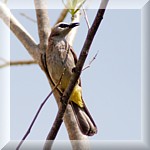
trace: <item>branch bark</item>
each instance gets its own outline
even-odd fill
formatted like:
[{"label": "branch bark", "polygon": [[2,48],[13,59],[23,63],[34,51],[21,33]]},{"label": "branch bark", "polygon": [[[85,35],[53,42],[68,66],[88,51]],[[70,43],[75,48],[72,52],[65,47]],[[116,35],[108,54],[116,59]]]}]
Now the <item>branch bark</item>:
[{"label": "branch bark", "polygon": [[11,30],[16,36],[24,46],[30,54],[35,60],[39,60],[39,49],[36,43],[29,33],[25,30],[25,29],[16,19],[12,14],[5,4],[1,2],[0,3],[0,17],[8,27],[10,27]]},{"label": "branch bark", "polygon": [[63,9],[60,15],[55,24],[55,25],[60,22],[62,22],[65,18],[68,12],[68,9]]},{"label": "branch bark", "polygon": [[[48,136],[48,139],[52,140],[52,141],[49,142],[49,145],[47,144],[49,147],[45,147],[45,149],[51,148],[53,143],[53,140],[55,140],[56,137],[62,123],[63,119],[67,106],[69,99],[69,98],[80,75],[85,61],[87,57],[89,50],[95,35],[100,24],[103,18],[104,13],[108,2],[110,0],[102,0],[101,4],[100,5],[99,9],[92,25],[88,32],[85,43],[84,44],[82,50],[80,54],[79,59],[76,65],[75,71],[72,75],[71,80],[70,78],[69,84],[67,88],[64,92],[62,97],[61,98],[64,103],[60,105],[60,107],[58,111],[57,115],[52,127]],[[83,147],[82,149],[84,149]]]},{"label": "branch bark", "polygon": [[5,61],[5,63],[1,65],[0,64],[0,68],[3,68],[9,66],[15,66],[18,65],[16,66],[21,65],[26,65],[37,64],[36,61],[32,60],[24,60],[26,61],[20,60],[22,61]]},{"label": "branch bark", "polygon": [[40,42],[40,50],[45,52],[46,49],[48,44],[48,39],[50,32],[50,27],[48,13],[47,4],[46,2],[48,1],[44,0],[34,0],[34,2],[36,10],[37,22],[38,22],[37,26],[38,24],[38,30]]}]

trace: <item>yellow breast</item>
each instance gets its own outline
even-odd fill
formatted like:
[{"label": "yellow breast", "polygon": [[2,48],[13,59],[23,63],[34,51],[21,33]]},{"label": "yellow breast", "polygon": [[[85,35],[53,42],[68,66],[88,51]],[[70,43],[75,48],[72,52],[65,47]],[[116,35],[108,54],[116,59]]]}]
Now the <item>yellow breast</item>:
[{"label": "yellow breast", "polygon": [[83,107],[82,93],[81,87],[78,85],[77,84],[74,88],[74,89],[70,97],[71,102],[72,101],[81,107]]}]

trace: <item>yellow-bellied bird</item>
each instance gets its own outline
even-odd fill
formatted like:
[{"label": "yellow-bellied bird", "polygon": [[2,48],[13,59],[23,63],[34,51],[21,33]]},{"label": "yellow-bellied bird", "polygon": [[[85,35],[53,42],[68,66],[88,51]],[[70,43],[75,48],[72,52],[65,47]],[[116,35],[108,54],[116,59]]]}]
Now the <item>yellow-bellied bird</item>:
[{"label": "yellow-bellied bird", "polygon": [[[64,72],[64,74],[61,80],[61,84],[58,87],[62,94],[67,87],[70,79],[73,72],[73,67],[74,69],[77,61],[77,58],[75,53],[72,48],[68,43],[65,38],[71,30],[73,28],[80,25],[78,24],[80,23],[73,23],[69,24],[62,22],[54,26],[50,35],[48,43],[48,47],[46,51],[46,58],[47,68],[50,76],[54,84],[58,83],[63,72]],[[97,133],[97,129],[96,125],[91,116],[83,100],[82,95],[81,80],[79,79],[75,86],[73,91],[69,99],[69,102],[72,107],[78,125],[82,133],[85,135],[91,136]],[[65,72],[64,70],[65,67]]]}]

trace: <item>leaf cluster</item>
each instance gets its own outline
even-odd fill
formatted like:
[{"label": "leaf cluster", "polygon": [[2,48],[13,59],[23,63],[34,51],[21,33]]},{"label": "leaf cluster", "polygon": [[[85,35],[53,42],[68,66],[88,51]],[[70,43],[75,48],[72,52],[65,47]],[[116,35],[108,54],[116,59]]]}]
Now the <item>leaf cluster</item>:
[{"label": "leaf cluster", "polygon": [[63,1],[63,3],[68,10],[69,12],[72,16],[73,18],[74,16],[80,9],[85,2],[87,0],[66,0],[66,2],[65,4],[65,0],[61,0]]}]

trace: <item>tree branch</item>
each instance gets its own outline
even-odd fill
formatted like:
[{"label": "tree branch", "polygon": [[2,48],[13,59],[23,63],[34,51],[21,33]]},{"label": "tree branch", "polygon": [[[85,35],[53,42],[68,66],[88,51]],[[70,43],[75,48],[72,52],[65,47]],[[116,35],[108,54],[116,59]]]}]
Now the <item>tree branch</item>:
[{"label": "tree branch", "polygon": [[82,8],[84,16],[88,29],[90,29],[90,25],[87,15],[86,10],[83,8]]},{"label": "tree branch", "polygon": [[33,60],[23,60],[25,61],[21,60],[23,61],[5,61],[5,63],[1,65],[0,64],[0,68],[3,68],[8,66],[12,66],[25,65],[37,64],[37,62]]},{"label": "tree branch", "polygon": [[65,18],[68,12],[68,9],[63,9],[61,13],[60,14],[60,15],[55,24],[55,25],[60,22],[62,22]]},{"label": "tree branch", "polygon": [[61,81],[64,74],[64,72],[63,72],[58,82],[55,86],[47,96],[41,104],[33,119],[27,131],[18,145],[16,149],[16,150],[20,150],[19,149],[23,143],[25,139],[26,139],[30,132],[39,114],[42,108],[47,101],[49,97],[50,97],[60,84]]},{"label": "tree branch", "polygon": [[[88,34],[86,38],[86,40],[83,46],[82,50],[80,54],[79,59],[76,65],[75,71],[72,75],[68,86],[64,92],[62,97],[62,101],[65,103],[61,105],[59,109],[55,120],[48,136],[50,140],[56,140],[55,139],[57,134],[59,129],[60,129],[65,111],[67,107],[68,106],[64,104],[67,104],[68,104],[69,98],[80,75],[85,61],[89,51],[91,45],[97,30],[103,18],[104,13],[108,2],[110,0],[102,0],[102,1],[96,16],[92,25],[88,32]],[[51,141],[49,144],[50,148],[52,147],[53,141]]]},{"label": "tree branch", "polygon": [[9,9],[8,9],[6,5],[1,2],[0,3],[0,17],[8,27],[10,27],[11,30],[21,42],[28,51],[32,57],[36,60],[40,59],[39,58],[39,53],[38,51],[39,49],[36,43],[29,33],[25,30],[25,29],[16,19],[11,13]]},{"label": "tree branch", "polygon": [[24,13],[20,13],[20,15],[21,15],[27,19],[33,22],[33,23],[37,23],[37,21]]},{"label": "tree branch", "polygon": [[98,52],[97,52],[90,62],[89,63],[89,64],[82,69],[82,72],[89,68],[94,60],[95,60],[98,54]]},{"label": "tree branch", "polygon": [[40,42],[40,50],[44,52],[45,53],[48,43],[48,39],[50,32],[50,27],[48,13],[47,4],[46,2],[48,1],[44,0],[34,0],[35,7],[36,9],[36,13],[38,25],[38,30]]}]

